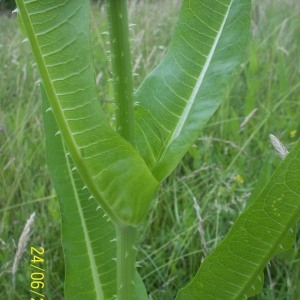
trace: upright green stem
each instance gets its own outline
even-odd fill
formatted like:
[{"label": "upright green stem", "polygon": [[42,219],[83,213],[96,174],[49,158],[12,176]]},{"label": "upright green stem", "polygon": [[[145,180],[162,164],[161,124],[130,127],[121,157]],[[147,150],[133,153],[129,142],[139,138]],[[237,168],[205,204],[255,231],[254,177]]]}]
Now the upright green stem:
[{"label": "upright green stem", "polygon": [[135,243],[136,243],[137,229],[130,226],[126,226],[118,225],[116,229],[117,233],[117,300],[135,300],[134,289],[134,283],[136,268],[135,269],[136,259],[136,252],[137,254]]},{"label": "upright green stem", "polygon": [[134,111],[133,90],[132,73],[128,25],[127,6],[127,1],[123,0],[108,0],[108,10],[111,47],[111,55],[113,71],[113,76],[115,88],[115,102],[117,106],[116,114],[117,130],[121,136],[130,142],[134,147]]},{"label": "upright green stem", "polygon": [[[117,106],[116,115],[116,120],[117,132],[135,147],[134,124],[134,113],[133,90],[131,62],[128,24],[127,9],[127,1],[123,0],[107,0],[108,8],[111,48],[111,55],[113,71],[115,102]],[[134,293],[134,283],[136,268],[136,249],[135,245],[136,239],[136,228],[129,226],[116,224],[117,240],[117,300],[132,300],[135,298]]]}]

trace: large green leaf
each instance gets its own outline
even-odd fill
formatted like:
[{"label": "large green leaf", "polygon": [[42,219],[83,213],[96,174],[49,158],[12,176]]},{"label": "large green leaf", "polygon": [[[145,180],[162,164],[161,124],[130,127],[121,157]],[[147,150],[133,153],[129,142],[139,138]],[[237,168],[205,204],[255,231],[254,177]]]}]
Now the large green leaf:
[{"label": "large green leaf", "polygon": [[[64,299],[68,299],[107,300],[114,299],[117,293],[116,288],[116,244],[115,240],[116,236],[115,227],[96,202],[86,188],[76,169],[70,157],[66,153],[61,136],[54,136],[58,129],[52,112],[45,112],[45,108],[49,106],[45,93],[43,93],[43,110],[44,128],[46,139],[46,147],[47,165],[58,197],[61,215],[62,231],[62,241],[65,259],[65,288]],[[136,299],[140,300],[144,300],[148,299],[144,285],[138,273],[136,273],[135,284]]]},{"label": "large green leaf", "polygon": [[198,136],[201,129],[219,105],[235,69],[241,63],[249,33],[250,13],[250,0],[223,0],[219,1],[205,0],[184,0],[180,15],[167,55],[154,71],[149,75],[136,92],[136,130],[138,150],[156,177],[160,180],[167,176],[177,165],[188,149]]},{"label": "large green leaf", "polygon": [[[61,134],[69,152],[85,183],[95,198],[109,215],[117,223],[123,223],[135,226],[139,223],[147,211],[151,200],[158,184],[143,160],[129,143],[120,137],[109,125],[97,100],[89,37],[89,0],[60,1],[56,0],[42,1],[28,1],[17,0],[20,18],[34,54],[44,87]],[[143,189],[137,189],[136,186],[143,186]]]},{"label": "large green leaf", "polygon": [[243,213],[238,218],[225,238],[212,254],[205,259],[192,282],[186,287],[180,290],[176,299],[181,300],[200,299],[210,300],[244,299],[259,292],[263,281],[262,271],[268,262],[276,253],[287,250],[291,246],[294,241],[294,235],[293,228],[300,216],[300,139],[290,153],[279,166],[270,179],[262,191]]},{"label": "large green leaf", "polygon": [[113,224],[107,220],[102,209],[97,207],[98,205],[84,186],[84,184],[72,162],[70,156],[67,156],[63,146],[61,136],[54,136],[57,131],[57,126],[52,112],[45,112],[46,105],[49,105],[44,94],[43,104],[44,112],[43,116],[44,120],[44,127],[46,138],[46,150],[48,167],[59,201],[62,225],[62,238],[65,260],[65,271],[66,275],[65,286],[65,299],[112,299],[116,293],[116,262],[112,259],[116,257],[116,243],[111,241],[115,238],[115,229]]}]

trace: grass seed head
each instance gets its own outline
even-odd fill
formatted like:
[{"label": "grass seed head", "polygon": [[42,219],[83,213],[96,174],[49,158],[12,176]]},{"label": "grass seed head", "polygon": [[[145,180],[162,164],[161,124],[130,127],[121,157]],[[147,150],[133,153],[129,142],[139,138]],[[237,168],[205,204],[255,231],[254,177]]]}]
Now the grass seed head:
[{"label": "grass seed head", "polygon": [[289,152],[288,151],[285,147],[280,141],[277,137],[271,134],[270,133],[269,137],[272,144],[280,158],[283,160]]},{"label": "grass seed head", "polygon": [[17,251],[15,255],[12,270],[12,275],[14,276],[17,271],[20,260],[26,248],[30,235],[31,228],[34,222],[35,216],[35,212],[33,212],[30,216],[25,225],[21,235],[18,242]]}]

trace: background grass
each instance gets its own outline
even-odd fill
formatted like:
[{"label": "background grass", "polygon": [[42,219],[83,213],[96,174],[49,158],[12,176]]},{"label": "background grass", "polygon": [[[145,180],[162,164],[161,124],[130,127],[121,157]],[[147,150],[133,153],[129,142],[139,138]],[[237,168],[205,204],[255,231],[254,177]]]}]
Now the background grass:
[{"label": "background grass", "polygon": [[[152,208],[140,231],[139,270],[148,290],[150,299],[174,299],[177,290],[191,279],[199,267],[202,259],[218,245],[234,221],[256,192],[267,179],[279,162],[268,141],[268,134],[272,133],[278,136],[289,149],[299,137],[300,127],[300,4],[298,0],[254,0],[251,37],[245,59],[222,104],[181,164],[161,186],[153,203]],[[0,247],[0,299],[28,299],[30,286],[30,247],[45,246],[45,293],[49,299],[63,299],[64,263],[60,239],[60,222],[57,201],[47,173],[44,154],[44,142],[41,117],[39,88],[36,83],[38,77],[28,45],[23,43],[14,17],[4,14],[0,16]],[[136,87],[159,61],[166,51],[179,6],[179,1],[166,0],[162,1],[131,1],[129,12],[131,25],[133,60]],[[265,271],[265,283],[262,294],[252,299],[300,299],[300,244],[298,239],[290,251],[274,258]],[[99,90],[99,96],[108,114],[113,116],[111,75],[109,65],[109,49],[105,15],[103,9],[96,5],[92,9],[92,42],[94,46],[95,72]],[[27,220],[32,212],[37,212],[31,237],[16,274],[16,287],[12,286],[11,269],[19,237]],[[195,201],[200,209],[200,216],[194,207]]]}]

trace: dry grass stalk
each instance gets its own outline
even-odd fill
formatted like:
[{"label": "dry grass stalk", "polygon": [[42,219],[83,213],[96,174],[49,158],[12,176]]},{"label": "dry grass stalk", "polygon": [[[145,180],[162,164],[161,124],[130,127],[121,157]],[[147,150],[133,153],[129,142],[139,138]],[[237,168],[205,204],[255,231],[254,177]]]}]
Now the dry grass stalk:
[{"label": "dry grass stalk", "polygon": [[18,244],[17,251],[15,255],[12,269],[12,273],[13,277],[17,271],[20,260],[25,250],[29,239],[30,233],[31,228],[34,222],[35,216],[35,212],[31,214],[25,225],[21,235],[19,239]]},{"label": "dry grass stalk", "polygon": [[275,136],[271,134],[269,136],[271,142],[277,153],[279,157],[283,160],[289,152],[276,136]]},{"label": "dry grass stalk", "polygon": [[198,230],[200,237],[201,244],[204,255],[205,258],[208,254],[208,250],[205,239],[205,236],[203,224],[203,220],[201,216],[200,210],[200,206],[199,206],[195,197],[193,197],[194,204],[194,208],[195,208],[198,221]]}]

